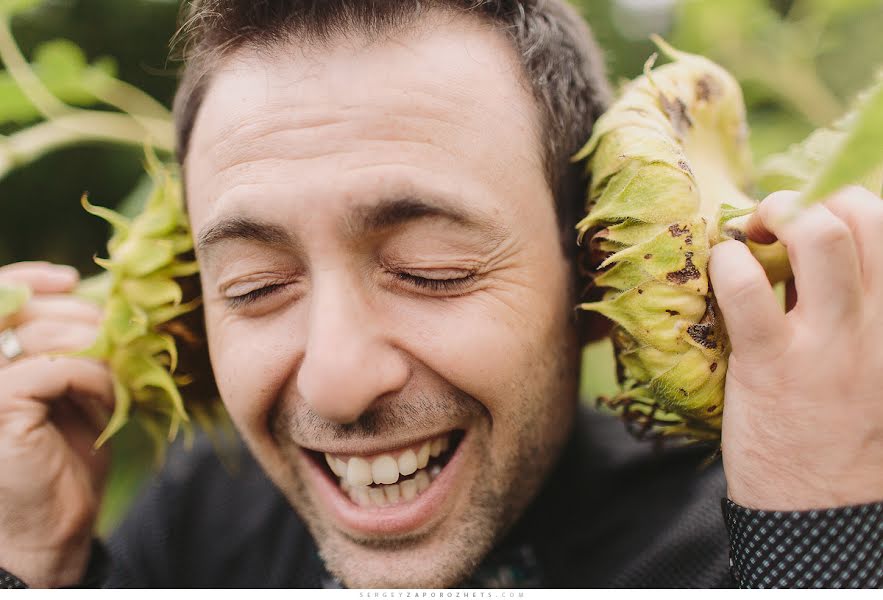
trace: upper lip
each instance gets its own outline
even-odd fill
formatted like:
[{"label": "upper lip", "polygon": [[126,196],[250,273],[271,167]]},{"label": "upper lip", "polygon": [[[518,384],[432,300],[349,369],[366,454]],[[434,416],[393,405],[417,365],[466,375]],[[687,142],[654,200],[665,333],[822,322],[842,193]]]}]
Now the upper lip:
[{"label": "upper lip", "polygon": [[457,430],[457,428],[449,428],[430,434],[424,434],[410,438],[405,438],[400,441],[392,442],[384,440],[380,441],[371,439],[354,442],[349,442],[337,444],[332,443],[321,447],[301,444],[301,447],[307,450],[319,453],[348,456],[370,456],[392,452],[434,439]]}]

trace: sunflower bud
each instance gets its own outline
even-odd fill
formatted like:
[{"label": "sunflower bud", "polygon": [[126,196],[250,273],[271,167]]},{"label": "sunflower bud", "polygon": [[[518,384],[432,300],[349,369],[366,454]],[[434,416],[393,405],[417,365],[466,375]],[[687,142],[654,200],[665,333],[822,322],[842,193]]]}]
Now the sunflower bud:
[{"label": "sunflower bud", "polygon": [[[604,256],[593,282],[605,290],[602,300],[583,304],[581,308],[603,314],[615,323],[612,334],[623,392],[603,402],[626,419],[635,434],[650,437],[677,436],[695,440],[717,440],[722,422],[725,377],[730,346],[707,276],[711,246],[727,238],[745,240],[734,219],[750,213],[757,203],[746,192],[753,169],[748,145],[745,109],[739,84],[724,69],[704,58],[676,51],[657,38],[656,43],[674,62],[652,69],[655,55],[647,62],[644,75],[629,83],[616,103],[598,120],[591,139],[574,160],[586,159],[591,181],[588,196],[588,216],[577,226],[582,240]],[[775,279],[790,276],[784,250],[779,244],[763,248],[763,261]]]}]

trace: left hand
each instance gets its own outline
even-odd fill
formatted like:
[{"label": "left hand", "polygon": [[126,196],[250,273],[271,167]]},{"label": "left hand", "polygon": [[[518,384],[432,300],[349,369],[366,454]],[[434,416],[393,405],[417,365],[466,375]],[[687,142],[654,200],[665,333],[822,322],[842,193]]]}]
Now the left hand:
[{"label": "left hand", "polygon": [[780,307],[762,269],[744,244],[731,240],[713,247],[710,270],[713,286],[732,344],[726,383],[722,449],[729,499],[745,507],[769,510],[803,510],[835,507],[883,500],[883,199],[859,187],[844,189],[825,203],[807,208],[785,223],[798,198],[795,192],[779,192],[763,200],[748,225],[748,236],[759,242],[781,241],[787,248],[795,279],[796,305],[787,313]]}]

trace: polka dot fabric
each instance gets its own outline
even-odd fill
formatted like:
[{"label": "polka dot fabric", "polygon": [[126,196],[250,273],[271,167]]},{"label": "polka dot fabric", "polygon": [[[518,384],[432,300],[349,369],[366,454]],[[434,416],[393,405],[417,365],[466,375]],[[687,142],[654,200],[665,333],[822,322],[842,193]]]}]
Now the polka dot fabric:
[{"label": "polka dot fabric", "polygon": [[0,589],[25,589],[28,587],[23,582],[13,575],[2,569],[0,569]]},{"label": "polka dot fabric", "polygon": [[730,557],[731,574],[741,588],[883,588],[883,502],[834,509],[790,512],[751,510],[724,499],[723,510],[731,544]]}]

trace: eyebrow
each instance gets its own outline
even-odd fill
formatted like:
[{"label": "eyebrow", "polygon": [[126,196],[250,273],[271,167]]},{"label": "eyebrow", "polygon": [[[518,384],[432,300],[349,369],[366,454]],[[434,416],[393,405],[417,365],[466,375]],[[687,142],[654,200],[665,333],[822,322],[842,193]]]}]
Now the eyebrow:
[{"label": "eyebrow", "polygon": [[204,253],[208,248],[225,241],[236,240],[250,241],[279,246],[286,245],[295,245],[295,240],[286,229],[276,224],[262,220],[240,216],[222,218],[204,228],[197,237],[196,247],[197,253]]},{"label": "eyebrow", "polygon": [[[501,226],[490,219],[452,206],[419,199],[405,197],[385,200],[372,205],[358,206],[345,218],[345,232],[354,239],[376,232],[423,219],[440,218],[465,227],[483,231],[497,239],[503,234]],[[223,217],[204,228],[197,237],[196,247],[197,253],[201,254],[211,247],[230,240],[243,240],[275,246],[295,247],[299,245],[297,238],[282,226],[260,219],[244,216]]]}]

